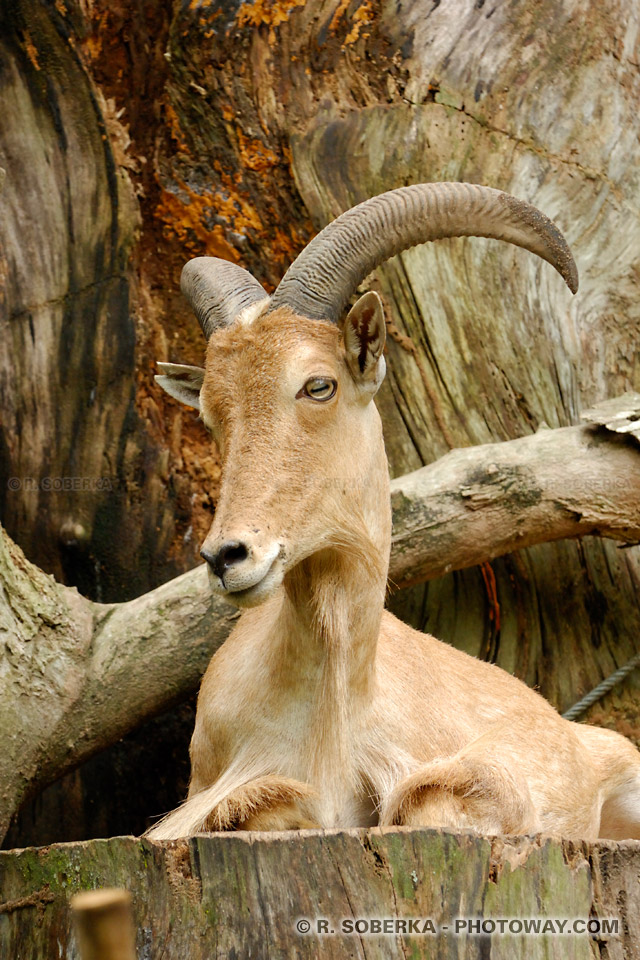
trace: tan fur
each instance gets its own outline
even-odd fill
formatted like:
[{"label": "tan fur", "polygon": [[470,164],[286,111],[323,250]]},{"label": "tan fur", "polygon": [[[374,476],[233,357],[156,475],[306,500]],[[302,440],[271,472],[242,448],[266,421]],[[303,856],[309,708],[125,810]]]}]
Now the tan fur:
[{"label": "tan fur", "polygon": [[440,826],[444,823],[451,827],[461,829],[473,829],[486,834],[529,832],[536,832],[537,826],[534,810],[526,783],[518,784],[514,775],[497,758],[481,753],[477,758],[466,756],[464,750],[452,757],[434,760],[403,780],[386,800],[381,816],[383,821],[403,825]]},{"label": "tan fur", "polygon": [[315,794],[309,786],[286,778],[269,776],[258,778],[232,791],[214,809],[208,816],[203,827],[208,831],[223,831],[237,829],[252,830],[275,829],[302,829],[319,825],[311,819]]},{"label": "tan fur", "polygon": [[[408,627],[383,609],[391,528],[387,466],[379,417],[371,400],[372,364],[382,363],[383,330],[371,330],[371,355],[361,360],[368,382],[359,382],[353,348],[348,356],[337,328],[280,311],[214,334],[208,348],[200,411],[223,450],[223,482],[215,520],[205,543],[214,553],[224,541],[246,542],[249,558],[230,573],[237,590],[228,596],[246,609],[233,632],[212,659],[202,684],[191,748],[192,778],[187,802],[150,831],[154,838],[176,838],[206,829],[285,829],[313,824],[327,828],[390,824],[419,824],[512,833],[541,832],[586,839],[640,837],[640,754],[618,734],[565,721],[542,697],[505,672]],[[295,397],[307,379],[318,375],[338,380],[336,398],[325,404]],[[263,579],[244,590],[256,569]],[[223,589],[212,572],[212,587]]]}]

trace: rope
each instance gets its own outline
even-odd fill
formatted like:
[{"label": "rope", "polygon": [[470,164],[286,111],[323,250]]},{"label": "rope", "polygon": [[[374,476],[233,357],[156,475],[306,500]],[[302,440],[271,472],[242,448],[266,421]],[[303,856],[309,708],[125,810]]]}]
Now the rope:
[{"label": "rope", "polygon": [[574,720],[587,710],[591,706],[599,700],[608,692],[621,682],[632,670],[640,664],[640,652],[638,652],[624,665],[618,669],[594,688],[575,704],[562,714],[563,718],[569,720]]}]

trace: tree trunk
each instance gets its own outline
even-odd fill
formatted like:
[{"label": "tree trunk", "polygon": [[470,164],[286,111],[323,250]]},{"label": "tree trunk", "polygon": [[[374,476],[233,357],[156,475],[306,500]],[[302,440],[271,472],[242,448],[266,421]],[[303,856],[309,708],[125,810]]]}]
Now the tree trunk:
[{"label": "tree trunk", "polygon": [[[5,279],[0,320],[0,519],[31,560],[95,601],[131,600],[193,565],[215,501],[220,464],[195,416],[159,394],[152,382],[155,359],[201,363],[203,347],[195,322],[178,296],[178,273],[186,257],[207,253],[242,262],[270,289],[313,232],[345,208],[377,192],[421,180],[470,180],[505,189],[539,206],[565,230],[581,272],[581,289],[572,300],[548,265],[497,242],[469,239],[422,246],[389,262],[369,281],[383,292],[390,312],[389,375],[379,398],[393,475],[404,475],[456,448],[508,440],[575,423],[581,408],[640,386],[637,187],[639,137],[638,13],[632,0],[605,5],[589,0],[507,5],[471,0],[408,0],[400,6],[386,0],[331,0],[190,4],[10,0],[0,13],[3,110],[0,119],[0,163],[7,171],[0,223],[0,270]],[[542,544],[396,594],[391,606],[419,627],[511,670],[563,709],[633,654],[640,629],[640,552],[595,539]],[[610,696],[599,719],[639,738],[640,709],[626,692]]]}]

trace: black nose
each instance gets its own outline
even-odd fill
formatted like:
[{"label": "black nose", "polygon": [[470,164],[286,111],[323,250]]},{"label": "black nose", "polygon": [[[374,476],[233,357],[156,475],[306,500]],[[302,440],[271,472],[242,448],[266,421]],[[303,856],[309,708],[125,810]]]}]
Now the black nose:
[{"label": "black nose", "polygon": [[248,553],[246,546],[241,542],[231,541],[224,544],[216,554],[213,554],[204,549],[200,550],[201,555],[211,567],[214,573],[224,582],[224,574],[230,567],[247,559]]}]

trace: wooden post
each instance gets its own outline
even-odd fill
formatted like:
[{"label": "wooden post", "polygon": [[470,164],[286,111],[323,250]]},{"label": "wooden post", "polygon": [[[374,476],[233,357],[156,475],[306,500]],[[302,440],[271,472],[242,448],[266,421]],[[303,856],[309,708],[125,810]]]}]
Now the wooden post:
[{"label": "wooden post", "polygon": [[80,951],[82,960],[136,960],[135,945],[135,936],[131,906],[131,894],[124,889],[108,888],[80,893],[73,897],[71,902]]}]

